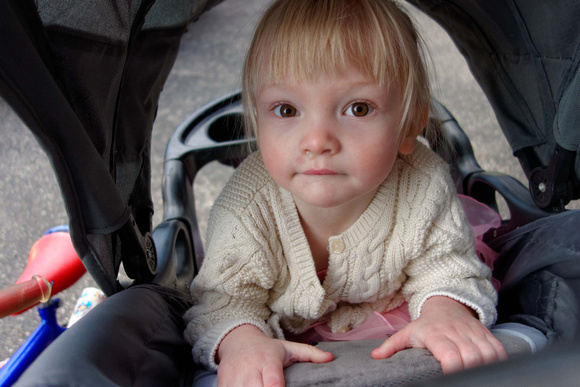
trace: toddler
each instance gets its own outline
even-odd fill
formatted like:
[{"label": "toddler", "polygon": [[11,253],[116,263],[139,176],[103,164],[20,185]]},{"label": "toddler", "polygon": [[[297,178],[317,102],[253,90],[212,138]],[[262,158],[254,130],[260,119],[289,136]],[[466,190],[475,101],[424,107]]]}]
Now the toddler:
[{"label": "toddler", "polygon": [[220,385],[284,385],[283,368],[295,362],[330,362],[333,355],[307,344],[311,341],[385,337],[384,343],[370,354],[375,359],[384,359],[408,347],[428,348],[448,372],[506,358],[505,350],[487,329],[496,321],[496,294],[490,280],[490,270],[476,257],[472,233],[460,205],[445,162],[417,137],[429,131],[430,90],[420,42],[410,18],[394,0],[276,0],[266,11],[253,37],[244,67],[243,94],[247,130],[257,138],[258,149],[240,165],[212,208],[207,235],[206,259],[191,288],[195,304],[186,315],[186,337],[193,346],[193,359],[211,371],[217,370]]}]

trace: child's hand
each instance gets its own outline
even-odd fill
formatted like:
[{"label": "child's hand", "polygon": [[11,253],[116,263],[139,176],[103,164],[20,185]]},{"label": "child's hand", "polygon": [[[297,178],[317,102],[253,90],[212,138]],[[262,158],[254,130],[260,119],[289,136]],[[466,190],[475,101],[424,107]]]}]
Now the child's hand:
[{"label": "child's hand", "polygon": [[464,305],[447,297],[438,296],[429,298],[424,304],[420,317],[388,339],[378,348],[372,352],[372,357],[376,359],[384,359],[405,348],[428,348],[441,364],[444,373],[449,373],[463,369],[506,359],[507,355],[502,345],[491,333],[474,315],[473,311]]},{"label": "child's hand", "polygon": [[275,339],[267,337],[256,327],[252,325],[242,325],[229,333],[222,341],[218,349],[217,360],[219,364],[218,373],[218,386],[285,386],[283,369],[297,362],[305,362],[324,363],[333,360],[333,355],[310,345]]}]

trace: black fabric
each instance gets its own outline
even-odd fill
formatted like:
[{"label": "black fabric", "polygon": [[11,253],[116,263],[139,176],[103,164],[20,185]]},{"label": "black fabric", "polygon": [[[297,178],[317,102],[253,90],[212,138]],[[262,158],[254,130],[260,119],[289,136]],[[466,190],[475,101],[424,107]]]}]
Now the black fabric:
[{"label": "black fabric", "polygon": [[[0,92],[32,131],[51,160],[65,200],[73,242],[83,262],[100,287],[109,296],[120,289],[116,281],[121,258],[122,244],[127,242],[118,238],[116,232],[133,215],[142,234],[152,231],[151,221],[153,210],[150,188],[150,141],[159,95],[175,59],[185,26],[172,29],[140,31],[152,0],[137,2],[139,8],[114,15],[126,18],[118,22],[127,32],[110,39],[87,30],[74,30],[69,25],[55,24],[43,26],[32,0],[2,0],[0,4],[0,51],[10,55],[0,55]],[[96,14],[92,20],[93,24],[102,15]]]},{"label": "black fabric", "polygon": [[196,20],[202,13],[207,11],[225,0],[157,0],[147,16],[144,26],[144,30],[164,28],[173,28],[189,24],[191,22]]},{"label": "black fabric", "polygon": [[[68,215],[72,240],[81,259],[101,289],[109,296],[122,289],[116,279],[122,259],[134,263],[133,252],[144,248],[132,246],[137,239],[126,237],[126,224],[143,236],[152,231],[153,204],[151,198],[150,141],[159,96],[176,57],[182,35],[188,23],[221,0],[118,0],[101,2],[54,0],[1,0],[0,8],[0,93],[34,134],[50,159],[59,182]],[[141,274],[140,268],[126,271]],[[136,267],[147,266],[137,260]]]},{"label": "black fabric", "polygon": [[[527,176],[534,167],[549,165],[556,143],[567,150],[577,152],[580,146],[580,37],[580,26],[577,22],[577,16],[580,12],[580,2],[564,0],[551,1],[507,0],[408,0],[439,23],[448,33],[465,58],[473,74],[485,93],[496,115],[502,129],[515,154],[519,156]],[[575,179],[580,182],[580,156],[575,155]]]},{"label": "black fabric", "polygon": [[67,30],[83,32],[88,35],[102,37],[103,41],[109,41],[122,46],[129,41],[132,26],[138,16],[141,0],[102,1],[96,2],[88,0],[68,1],[36,0],[37,10],[44,26],[51,27],[60,27]]},{"label": "black fabric", "polygon": [[[128,212],[116,190],[114,182],[108,172],[108,167],[103,167],[101,158],[95,151],[83,129],[83,125],[67,100],[66,89],[63,83],[63,76],[54,57],[47,35],[36,13],[34,3],[30,0],[0,1],[0,52],[9,54],[0,55],[0,91],[6,100],[34,134],[49,157],[59,181],[69,216],[71,234],[81,257],[86,258],[91,253],[84,237],[85,219],[89,222],[89,226],[100,225],[103,219],[109,218],[115,220],[128,217]],[[89,259],[84,259],[85,264],[105,289],[109,290],[112,286],[102,280],[109,273],[106,267]],[[98,206],[95,198],[99,193],[110,191],[106,205]],[[99,182],[98,188],[93,190],[82,177],[89,177]]]},{"label": "black fabric", "polygon": [[518,322],[534,327],[543,332],[551,343],[570,340],[576,338],[580,332],[580,239],[578,235],[580,228],[580,211],[570,211],[533,222],[491,242],[490,246],[501,253],[495,266],[494,274],[503,283],[499,293],[498,322]]},{"label": "black fabric", "polygon": [[166,386],[179,384],[182,376],[192,364],[190,346],[184,341],[182,333],[184,328],[181,317],[190,304],[177,293],[157,285],[140,285],[120,292],[107,299],[96,307],[86,316],[61,335],[56,341],[51,344],[20,378],[15,386]]}]

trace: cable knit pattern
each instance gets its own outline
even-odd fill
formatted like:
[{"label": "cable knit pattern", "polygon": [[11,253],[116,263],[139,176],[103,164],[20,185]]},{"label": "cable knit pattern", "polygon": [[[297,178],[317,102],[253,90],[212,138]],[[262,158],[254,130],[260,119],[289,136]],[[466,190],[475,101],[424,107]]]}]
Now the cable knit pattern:
[{"label": "cable knit pattern", "polygon": [[215,356],[219,343],[228,332],[241,324],[253,324],[270,337],[283,338],[283,330],[299,333],[315,322],[327,319],[331,330],[336,331],[357,327],[374,311],[383,312],[394,308],[407,300],[412,320],[417,318],[426,299],[436,295],[448,296],[473,308],[487,327],[496,320],[496,294],[490,282],[491,272],[475,255],[472,233],[452,184],[447,164],[424,145],[418,143],[412,155],[399,156],[388,178],[383,182],[369,206],[357,221],[346,231],[329,239],[330,256],[327,274],[322,285],[318,279],[310,250],[291,194],[275,184],[266,171],[259,153],[253,154],[238,168],[212,208],[208,230],[206,259],[191,288],[195,304],[186,314],[186,338],[193,346],[194,359],[209,369],[216,369]]}]

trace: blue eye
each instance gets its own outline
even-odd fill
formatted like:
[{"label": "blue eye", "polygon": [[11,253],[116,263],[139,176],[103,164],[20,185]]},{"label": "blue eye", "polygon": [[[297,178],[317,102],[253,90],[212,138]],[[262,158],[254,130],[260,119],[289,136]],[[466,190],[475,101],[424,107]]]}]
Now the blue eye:
[{"label": "blue eye", "polygon": [[288,117],[293,117],[298,115],[298,112],[296,108],[291,105],[287,104],[282,104],[278,106],[276,106],[273,110],[274,112],[277,116],[285,118]]},{"label": "blue eye", "polygon": [[362,117],[367,115],[371,113],[373,109],[372,108],[369,104],[362,102],[356,102],[349,106],[346,110],[345,114],[349,116]]}]

